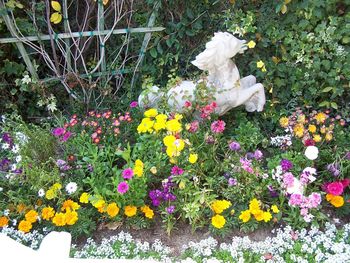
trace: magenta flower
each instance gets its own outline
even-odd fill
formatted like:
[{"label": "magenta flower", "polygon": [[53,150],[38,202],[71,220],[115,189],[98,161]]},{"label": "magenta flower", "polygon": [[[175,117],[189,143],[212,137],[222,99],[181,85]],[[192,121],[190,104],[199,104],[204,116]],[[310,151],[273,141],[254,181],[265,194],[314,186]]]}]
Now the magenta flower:
[{"label": "magenta flower", "polygon": [[185,171],[177,166],[173,166],[175,167],[172,167],[171,174],[174,175],[182,175],[184,172]]},{"label": "magenta flower", "polygon": [[195,133],[199,128],[199,121],[194,121],[190,123],[190,127],[188,131],[192,133]]},{"label": "magenta flower", "polygon": [[167,207],[166,210],[168,214],[170,214],[174,213],[175,209],[175,206],[172,205],[172,206]]},{"label": "magenta flower", "polygon": [[327,193],[337,196],[342,194],[344,189],[343,184],[340,182],[333,182],[328,184],[326,189]]},{"label": "magenta flower", "polygon": [[212,132],[217,133],[222,133],[225,129],[225,125],[226,125],[224,121],[220,120],[216,120],[218,121],[214,121],[211,125],[211,128]]},{"label": "magenta flower", "polygon": [[128,169],[123,170],[122,175],[124,179],[131,179],[133,177],[134,173],[132,169],[130,168],[126,168]]},{"label": "magenta flower", "polygon": [[70,131],[66,131],[63,136],[61,140],[61,141],[65,142],[71,137],[72,133]]},{"label": "magenta flower", "polygon": [[132,101],[130,104],[130,108],[134,108],[138,106],[138,102],[136,101]]},{"label": "magenta flower", "polygon": [[120,194],[124,194],[129,190],[129,186],[127,182],[122,182],[118,185],[117,189]]},{"label": "magenta flower", "polygon": [[52,134],[56,137],[58,137],[64,134],[65,133],[65,129],[60,127],[56,128],[52,131]]}]

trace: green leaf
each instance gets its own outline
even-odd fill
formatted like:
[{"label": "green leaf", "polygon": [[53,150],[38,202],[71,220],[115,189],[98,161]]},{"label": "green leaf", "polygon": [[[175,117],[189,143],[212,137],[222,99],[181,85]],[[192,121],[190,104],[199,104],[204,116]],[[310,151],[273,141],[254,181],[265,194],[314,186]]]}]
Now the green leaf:
[{"label": "green leaf", "polygon": [[150,55],[154,58],[158,57],[157,56],[157,52],[155,48],[151,48],[153,49],[150,49]]},{"label": "green leaf", "polygon": [[338,107],[337,103],[333,102],[330,103],[330,104],[332,108],[337,109],[338,109]]},{"label": "green leaf", "polygon": [[333,90],[333,87],[327,87],[323,89],[323,90],[321,91],[325,93],[330,91]]},{"label": "green leaf", "polygon": [[319,104],[320,107],[325,107],[323,106],[329,107],[330,103],[328,101],[324,101]]}]

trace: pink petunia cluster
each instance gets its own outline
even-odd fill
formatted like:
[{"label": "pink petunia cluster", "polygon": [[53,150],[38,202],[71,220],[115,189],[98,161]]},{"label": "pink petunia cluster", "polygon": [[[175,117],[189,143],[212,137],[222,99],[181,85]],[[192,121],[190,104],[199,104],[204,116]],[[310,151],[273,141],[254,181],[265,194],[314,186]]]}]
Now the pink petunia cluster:
[{"label": "pink petunia cluster", "polygon": [[249,160],[245,158],[240,158],[240,161],[242,169],[243,169],[249,173],[253,174],[254,172],[253,168],[252,167],[251,160]]},{"label": "pink petunia cluster", "polygon": [[200,108],[200,113],[201,111],[200,117],[203,119],[210,119],[210,115],[214,112],[217,106],[217,103],[215,102],[213,102],[207,105],[202,108]]},{"label": "pink petunia cluster", "polygon": [[224,121],[220,120],[216,120],[218,121],[214,121],[211,125],[211,131],[214,133],[222,133],[225,129],[225,125],[226,125]]},{"label": "pink petunia cluster", "polygon": [[313,215],[309,213],[309,209],[316,208],[321,204],[322,199],[320,194],[315,192],[314,192],[309,195],[310,196],[305,196],[302,194],[296,193],[291,195],[288,203],[290,206],[299,207],[301,208],[300,213],[300,215],[304,217],[305,222],[311,222]]}]

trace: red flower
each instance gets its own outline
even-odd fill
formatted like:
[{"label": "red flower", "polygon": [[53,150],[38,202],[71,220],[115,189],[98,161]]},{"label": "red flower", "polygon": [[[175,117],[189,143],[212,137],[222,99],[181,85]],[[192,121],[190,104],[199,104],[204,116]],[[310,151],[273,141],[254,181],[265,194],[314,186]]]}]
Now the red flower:
[{"label": "red flower", "polygon": [[304,145],[307,146],[315,146],[316,143],[315,142],[313,139],[307,139],[306,141],[305,139]]},{"label": "red flower", "polygon": [[350,182],[350,179],[348,178],[344,179],[340,181],[342,184],[344,189],[345,188],[348,186],[349,186]]},{"label": "red flower", "polygon": [[193,104],[189,101],[185,101],[185,106],[186,108],[190,108],[192,105]]}]

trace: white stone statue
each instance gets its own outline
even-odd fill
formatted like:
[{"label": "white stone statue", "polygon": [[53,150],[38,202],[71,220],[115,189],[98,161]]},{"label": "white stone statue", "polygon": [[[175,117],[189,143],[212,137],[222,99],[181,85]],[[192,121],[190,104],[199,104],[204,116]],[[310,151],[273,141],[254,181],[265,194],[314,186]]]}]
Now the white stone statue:
[{"label": "white stone statue", "polygon": [[[262,83],[256,83],[256,78],[252,75],[240,79],[239,71],[231,58],[238,53],[243,53],[247,48],[245,40],[240,40],[231,34],[226,32],[217,32],[214,36],[206,45],[206,49],[196,57],[192,64],[204,71],[208,71],[208,75],[206,81],[207,86],[215,89],[214,97],[217,104],[216,113],[220,115],[224,114],[233,108],[243,104],[248,112],[258,111],[262,111],[265,103],[265,93]],[[139,97],[138,101],[140,106],[146,108],[153,107],[157,107],[157,103],[166,95],[166,100],[171,109],[178,112],[184,111],[185,102],[190,101],[192,102],[196,100],[195,95],[195,90],[198,82],[188,81],[183,81],[176,86],[171,88],[167,93],[160,91],[158,87],[154,86],[149,89],[142,92]]]}]

